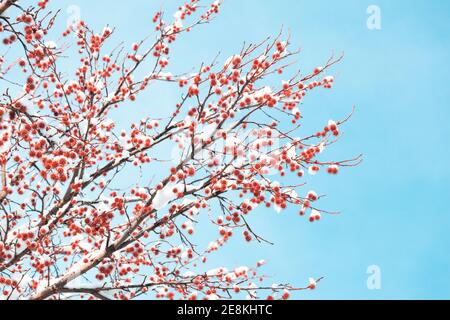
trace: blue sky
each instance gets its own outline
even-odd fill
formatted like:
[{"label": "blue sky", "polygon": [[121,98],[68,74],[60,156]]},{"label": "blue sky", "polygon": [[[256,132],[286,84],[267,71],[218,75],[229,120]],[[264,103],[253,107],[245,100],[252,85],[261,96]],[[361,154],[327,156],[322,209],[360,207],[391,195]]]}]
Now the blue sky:
[{"label": "blue sky", "polygon": [[[270,263],[264,270],[277,281],[303,285],[309,277],[326,277],[317,290],[296,295],[299,299],[450,299],[450,213],[448,208],[450,172],[449,164],[450,152],[446,138],[450,137],[450,92],[448,88],[450,64],[450,2],[439,1],[373,0],[312,1],[294,0],[226,0],[221,13],[210,25],[204,26],[187,35],[175,45],[172,65],[179,70],[187,71],[205,61],[211,61],[219,51],[223,60],[239,49],[244,41],[256,42],[279,31],[282,26],[292,33],[292,45],[303,49],[297,65],[302,68],[311,68],[323,64],[331,52],[345,52],[345,60],[334,69],[337,79],[333,90],[309,96],[304,106],[305,128],[313,130],[332,118],[343,118],[356,104],[357,112],[346,127],[343,139],[328,154],[331,158],[344,159],[363,152],[365,160],[359,167],[344,171],[337,177],[319,175],[310,180],[310,187],[328,195],[321,207],[343,212],[338,216],[327,216],[319,223],[311,225],[289,210],[280,215],[261,209],[253,221],[256,230],[274,242],[275,246],[231,244],[214,261],[231,267],[265,258]],[[181,1],[131,0],[125,5],[120,1],[57,0],[55,4],[64,9],[74,4],[80,7],[82,18],[98,30],[107,24],[117,27],[116,39],[130,44],[149,33],[151,14],[162,5],[170,11]],[[172,108],[178,97],[176,88],[159,86],[139,101],[163,112]],[[365,271],[372,265],[380,266],[382,290],[368,290],[366,283],[368,276]],[[381,10],[381,30],[369,30],[366,25],[368,5],[377,5]],[[129,119],[143,116],[138,114],[122,114]],[[70,15],[63,10],[62,15]]]}]

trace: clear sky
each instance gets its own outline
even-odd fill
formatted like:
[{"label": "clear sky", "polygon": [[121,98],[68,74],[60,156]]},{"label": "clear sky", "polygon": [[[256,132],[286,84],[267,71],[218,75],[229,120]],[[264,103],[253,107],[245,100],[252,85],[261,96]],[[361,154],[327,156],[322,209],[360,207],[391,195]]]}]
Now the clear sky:
[{"label": "clear sky", "polygon": [[[322,174],[311,178],[309,187],[327,195],[321,207],[341,211],[342,215],[325,217],[319,224],[310,224],[290,210],[280,215],[260,209],[253,221],[256,230],[274,242],[274,246],[232,244],[222,251],[215,262],[232,267],[266,258],[270,264],[264,270],[279,282],[303,285],[309,277],[326,277],[316,291],[297,294],[295,298],[308,299],[352,298],[357,299],[415,299],[450,298],[450,215],[448,203],[450,196],[450,150],[447,140],[450,135],[450,92],[449,88],[450,54],[450,2],[438,0],[369,0],[314,1],[292,0],[226,0],[221,13],[214,22],[187,35],[174,47],[173,66],[187,72],[204,61],[211,61],[219,51],[223,60],[239,49],[244,41],[258,41],[279,31],[282,26],[292,33],[292,44],[302,49],[298,64],[302,68],[310,68],[323,64],[332,51],[345,53],[345,60],[333,70],[337,77],[334,90],[311,95],[304,105],[306,128],[316,128],[332,118],[339,119],[348,114],[355,104],[358,109],[351,122],[347,125],[343,139],[327,155],[341,160],[363,152],[365,160],[358,168],[343,171],[337,178]],[[130,44],[148,34],[153,12],[162,5],[169,11],[182,2],[173,0],[131,0],[127,1],[87,0],[58,0],[53,4],[63,8],[62,16],[69,16],[65,9],[72,5],[80,7],[82,18],[98,30],[107,24],[117,27],[116,39]],[[160,87],[139,100],[163,111],[171,109],[179,96],[174,88]],[[381,290],[368,290],[366,269],[373,264],[381,269]],[[369,5],[377,5],[381,11],[381,30],[368,30],[366,22],[369,16],[366,12]],[[134,114],[123,113],[124,118],[134,118]]]}]

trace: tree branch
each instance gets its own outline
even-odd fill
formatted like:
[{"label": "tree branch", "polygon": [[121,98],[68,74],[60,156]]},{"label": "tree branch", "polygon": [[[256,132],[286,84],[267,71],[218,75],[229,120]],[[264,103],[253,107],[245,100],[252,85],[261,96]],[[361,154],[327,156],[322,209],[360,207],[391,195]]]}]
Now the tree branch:
[{"label": "tree branch", "polygon": [[18,1],[16,0],[4,0],[0,5],[0,15],[3,15],[4,12],[15,3]]}]

